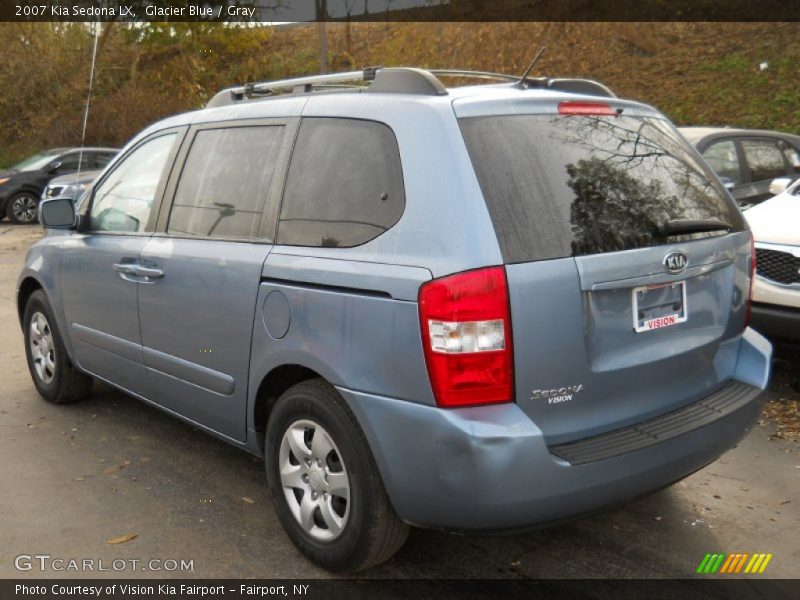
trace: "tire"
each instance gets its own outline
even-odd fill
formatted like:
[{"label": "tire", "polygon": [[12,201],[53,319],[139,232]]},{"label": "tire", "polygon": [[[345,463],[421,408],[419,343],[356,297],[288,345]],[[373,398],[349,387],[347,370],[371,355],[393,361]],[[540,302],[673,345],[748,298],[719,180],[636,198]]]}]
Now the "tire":
[{"label": "tire", "polygon": [[8,218],[12,223],[24,225],[34,223],[38,221],[38,207],[39,199],[33,192],[20,192],[11,197],[7,202],[6,211]]},{"label": "tire", "polygon": [[[330,571],[344,573],[360,571],[388,560],[401,548],[407,538],[409,527],[398,518],[392,507],[363,432],[342,398],[331,385],[321,379],[313,379],[294,385],[281,396],[272,410],[266,427],[265,462],[269,490],[278,518],[294,544],[312,562]],[[308,456],[311,465],[303,465],[297,454]],[[316,506],[310,511],[304,501]],[[324,457],[322,468],[316,461]],[[300,521],[305,516],[305,527]]]},{"label": "tire", "polygon": [[78,371],[72,364],[69,358],[47,297],[42,290],[36,290],[31,295],[26,305],[23,319],[26,356],[29,369],[36,389],[46,401],[56,404],[67,404],[81,400],[90,394],[93,381],[91,377]]}]

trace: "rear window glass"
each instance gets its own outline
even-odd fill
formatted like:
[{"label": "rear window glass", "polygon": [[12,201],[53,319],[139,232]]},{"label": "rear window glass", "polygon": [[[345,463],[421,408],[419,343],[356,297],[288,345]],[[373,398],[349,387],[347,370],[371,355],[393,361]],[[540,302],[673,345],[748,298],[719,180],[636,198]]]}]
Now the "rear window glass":
[{"label": "rear window glass", "polygon": [[460,123],[467,147],[493,222],[505,263],[523,262],[626,250],[715,235],[721,232],[665,237],[658,228],[667,221],[679,219],[717,219],[727,222],[735,232],[744,227],[741,215],[711,172],[696,156],[667,121],[655,118],[533,115],[507,115],[463,118]]}]

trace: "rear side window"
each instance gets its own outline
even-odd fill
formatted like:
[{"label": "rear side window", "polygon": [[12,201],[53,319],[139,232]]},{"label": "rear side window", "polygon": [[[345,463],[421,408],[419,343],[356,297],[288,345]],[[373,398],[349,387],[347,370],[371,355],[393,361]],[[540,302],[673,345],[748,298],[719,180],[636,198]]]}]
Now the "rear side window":
[{"label": "rear side window", "polygon": [[725,141],[716,142],[711,145],[703,152],[703,156],[719,177],[731,179],[735,184],[741,184],[740,168],[738,156],[735,144],[732,140],[723,140]]},{"label": "rear side window", "polygon": [[249,126],[201,130],[197,132],[186,160],[176,192],[167,229],[167,233],[203,237],[240,238],[256,238],[282,139],[284,126]]},{"label": "rear side window", "polygon": [[797,149],[790,144],[782,140],[778,142],[778,144],[782,151],[787,162],[790,166],[790,170],[792,174],[800,174],[800,154]]},{"label": "rear side window", "polygon": [[389,127],[378,122],[333,118],[306,118],[302,122],[289,169],[280,216],[277,240],[278,244],[320,247],[350,247],[360,245],[378,236],[394,225],[403,213],[405,202],[400,156],[395,136]]},{"label": "rear side window", "polygon": [[668,238],[658,230],[666,221],[677,219],[719,219],[729,223],[734,231],[744,228],[741,215],[708,169],[669,123],[658,118],[533,115],[507,115],[464,118],[459,120],[465,141],[494,225],[505,262],[514,263],[617,251],[645,247],[718,234],[701,234]]},{"label": "rear side window", "polygon": [[747,139],[741,141],[743,153],[751,174],[751,181],[755,182],[777,178],[787,174],[786,166],[784,162],[784,158],[776,143],[771,140],[754,140]]},{"label": "rear side window", "polygon": [[100,169],[105,168],[112,159],[114,158],[115,154],[111,153],[99,153],[94,156],[94,159],[92,163],[92,167],[96,169]]}]

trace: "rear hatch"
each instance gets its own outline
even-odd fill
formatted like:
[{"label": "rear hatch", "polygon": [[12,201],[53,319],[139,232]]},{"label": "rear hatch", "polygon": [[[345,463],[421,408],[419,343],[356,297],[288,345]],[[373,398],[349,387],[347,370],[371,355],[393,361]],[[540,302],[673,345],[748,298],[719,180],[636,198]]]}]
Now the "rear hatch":
[{"label": "rear hatch", "polygon": [[599,109],[557,113],[559,101],[544,104],[471,104],[462,111],[454,104],[465,142],[490,213],[506,267],[513,334],[516,402],[543,432],[549,444],[563,443],[620,428],[686,405],[714,391],[731,377],[744,324],[748,293],[750,240],[742,216],[712,172],[665,118],[643,107],[605,98]]}]

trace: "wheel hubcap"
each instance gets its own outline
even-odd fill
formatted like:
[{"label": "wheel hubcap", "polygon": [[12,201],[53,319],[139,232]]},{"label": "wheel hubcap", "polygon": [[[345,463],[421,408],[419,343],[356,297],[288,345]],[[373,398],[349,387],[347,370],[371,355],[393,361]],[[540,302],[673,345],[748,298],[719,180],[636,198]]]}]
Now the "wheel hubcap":
[{"label": "wheel hubcap", "polygon": [[29,341],[32,359],[37,377],[44,383],[50,383],[54,378],[56,369],[55,356],[55,351],[51,329],[46,317],[41,312],[36,312],[31,318]]},{"label": "wheel hubcap", "polygon": [[12,206],[12,211],[16,219],[21,222],[29,223],[35,220],[37,215],[37,207],[36,198],[28,195],[22,195],[14,199]]},{"label": "wheel hubcap", "polygon": [[341,534],[349,520],[350,494],[349,478],[337,447],[325,429],[315,422],[308,420],[300,420],[291,424],[284,433],[279,450],[279,463],[281,483],[289,507],[296,520],[311,537],[323,541],[333,540]]}]

